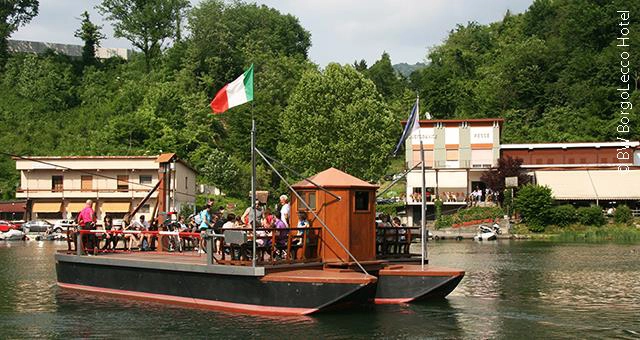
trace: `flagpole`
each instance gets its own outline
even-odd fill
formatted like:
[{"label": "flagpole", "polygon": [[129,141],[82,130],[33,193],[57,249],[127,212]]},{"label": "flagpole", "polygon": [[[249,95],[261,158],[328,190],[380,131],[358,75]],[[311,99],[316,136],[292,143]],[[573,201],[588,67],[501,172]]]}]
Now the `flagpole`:
[{"label": "flagpole", "polygon": [[252,226],[253,239],[252,246],[252,266],[255,267],[256,265],[256,240],[257,242],[256,227],[257,213],[255,204],[256,200],[256,168],[255,145],[256,129],[255,125],[255,121],[253,118],[253,104],[252,107],[252,118],[251,141],[251,160],[252,166],[251,189],[251,204],[253,213]]},{"label": "flagpole", "polygon": [[[420,145],[421,171],[421,225],[421,269],[424,270],[426,254],[426,220],[425,212],[426,208],[426,180],[425,169],[424,148],[423,141],[419,133]],[[416,113],[418,116],[417,120],[419,125],[419,94],[416,100]]]}]

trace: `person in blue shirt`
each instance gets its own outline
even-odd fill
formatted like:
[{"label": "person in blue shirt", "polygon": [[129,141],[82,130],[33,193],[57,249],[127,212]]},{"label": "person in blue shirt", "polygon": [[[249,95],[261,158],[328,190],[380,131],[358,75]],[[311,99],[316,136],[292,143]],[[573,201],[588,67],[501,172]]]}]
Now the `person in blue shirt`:
[{"label": "person in blue shirt", "polygon": [[199,214],[200,220],[201,220],[200,224],[198,228],[201,234],[200,243],[200,252],[204,252],[206,244],[205,241],[205,235],[208,229],[211,229],[212,227],[211,204],[208,204],[205,209],[202,210]]}]

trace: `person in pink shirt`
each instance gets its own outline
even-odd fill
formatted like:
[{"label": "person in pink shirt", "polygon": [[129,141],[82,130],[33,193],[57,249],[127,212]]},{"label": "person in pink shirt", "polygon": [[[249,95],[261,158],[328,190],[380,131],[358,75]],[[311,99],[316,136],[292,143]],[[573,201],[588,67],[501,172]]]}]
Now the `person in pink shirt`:
[{"label": "person in pink shirt", "polygon": [[[85,206],[78,215],[77,220],[78,224],[82,230],[92,230],[96,221],[95,217],[95,213],[92,207],[93,205],[92,200],[87,200]],[[98,248],[97,240],[95,234],[87,234],[87,240],[86,247],[89,249],[93,249],[93,254],[97,254],[97,246]]]}]

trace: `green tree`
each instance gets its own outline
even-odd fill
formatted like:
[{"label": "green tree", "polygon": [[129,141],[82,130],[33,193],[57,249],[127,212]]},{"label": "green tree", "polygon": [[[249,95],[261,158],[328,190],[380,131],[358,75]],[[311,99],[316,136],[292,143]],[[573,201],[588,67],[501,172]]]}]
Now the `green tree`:
[{"label": "green tree", "polygon": [[83,40],[84,42],[82,53],[83,64],[86,66],[95,64],[97,62],[95,54],[96,48],[100,46],[100,41],[107,37],[99,31],[103,27],[92,23],[88,12],[84,11],[81,15],[82,18],[81,23],[81,27],[75,31],[74,36]]},{"label": "green tree", "polygon": [[389,111],[376,90],[375,85],[352,67],[329,64],[323,72],[313,70],[305,72],[290,98],[289,104],[282,115],[282,138],[278,146],[278,152],[282,159],[296,169],[306,169],[305,174],[312,174],[330,167],[334,167],[358,177],[368,180],[376,180],[383,175],[388,163],[387,158],[394,143],[386,127],[398,122],[393,122]]},{"label": "green tree", "polygon": [[[369,79],[373,81],[378,91],[384,98],[388,100],[401,94],[403,90],[403,83],[398,76],[397,72],[394,70],[388,53],[384,52],[381,57],[381,59],[375,62],[365,73]],[[356,69],[361,68],[363,64],[360,64]]]},{"label": "green tree", "polygon": [[7,59],[7,52],[8,44],[7,40],[12,33],[16,31],[19,27],[28,23],[38,14],[39,2],[38,0],[4,0],[0,2],[0,67],[4,66]]},{"label": "green tree", "polygon": [[212,149],[208,155],[205,163],[201,170],[201,171],[206,182],[214,185],[226,193],[238,194],[240,171],[237,160],[235,160],[223,151],[216,149]]},{"label": "green tree", "polygon": [[532,231],[543,231],[547,221],[546,216],[553,204],[552,190],[549,187],[529,184],[522,187],[518,192],[514,204],[516,210],[520,212],[524,221]]},{"label": "green tree", "polygon": [[633,215],[631,209],[626,205],[621,205],[616,208],[616,209],[614,213],[614,219],[615,223],[628,224],[633,221]]},{"label": "green tree", "polygon": [[103,0],[97,8],[101,14],[106,16],[106,19],[113,22],[114,32],[115,37],[125,38],[142,51],[145,57],[145,64],[147,72],[149,72],[152,60],[160,55],[164,44],[169,40],[176,38],[178,20],[175,17],[190,5],[188,0],[155,0],[141,1],[119,0]]}]

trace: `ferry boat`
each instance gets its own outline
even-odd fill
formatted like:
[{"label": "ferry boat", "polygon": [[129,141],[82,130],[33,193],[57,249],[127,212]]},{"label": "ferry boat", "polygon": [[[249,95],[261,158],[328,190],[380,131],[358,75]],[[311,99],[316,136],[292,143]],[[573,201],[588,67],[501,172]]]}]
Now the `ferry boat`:
[{"label": "ferry boat", "polygon": [[[405,303],[433,298],[443,298],[455,288],[465,274],[463,270],[435,267],[427,263],[410,252],[413,228],[406,228],[404,237],[384,237],[382,242],[378,241],[375,220],[375,193],[378,187],[333,168],[324,171],[293,185],[289,184],[262,152],[255,147],[255,124],[252,133],[252,160],[254,171],[252,178],[252,202],[255,202],[255,152],[259,155],[287,185],[291,192],[291,212],[308,212],[310,227],[264,230],[259,234],[255,223],[251,229],[226,230],[222,235],[208,235],[207,254],[179,254],[163,251],[163,240],[173,237],[199,238],[201,234],[166,231],[112,231],[108,233],[143,233],[158,240],[158,250],[153,252],[120,251],[88,256],[82,242],[90,232],[105,234],[104,230],[83,230],[77,233],[75,250],[60,251],[55,256],[58,286],[65,289],[225,311],[272,315],[305,315],[349,305],[371,303]],[[175,162],[175,154],[162,155],[158,183],[129,215],[133,216],[157,188],[158,192],[157,210],[166,212],[171,180],[171,162]],[[216,256],[214,237],[222,240],[222,253]],[[292,213],[290,226],[298,224],[297,213]]]},{"label": "ferry boat", "polygon": [[[208,253],[203,255],[169,253],[160,249],[154,252],[118,252],[87,256],[82,248],[82,237],[78,238],[77,251],[61,251],[55,255],[58,285],[62,288],[181,305],[227,311],[275,315],[304,315],[351,304],[376,303],[405,303],[432,298],[441,298],[452,292],[464,275],[464,271],[421,264],[409,251],[413,228],[408,228],[402,241],[398,239],[383,242],[385,247],[397,247],[398,251],[382,252],[376,250],[381,245],[376,238],[375,213],[375,186],[335,169],[331,168],[293,186],[291,205],[293,211],[309,211],[315,216],[308,220],[312,227],[303,229],[303,235],[297,235],[297,228],[290,228],[285,244],[278,242],[276,229],[272,233],[270,246],[257,246],[255,256],[241,256],[216,255],[210,239]],[[246,237],[246,230],[226,230],[223,248],[231,254],[242,247],[241,242],[231,238]],[[174,235],[167,231],[145,232],[160,239]],[[92,232],[104,234],[104,230],[82,231],[81,236]],[[291,225],[298,224],[297,217],[293,213]],[[182,237],[199,237],[199,234],[183,234]],[[285,255],[278,258],[278,251]]]}]

